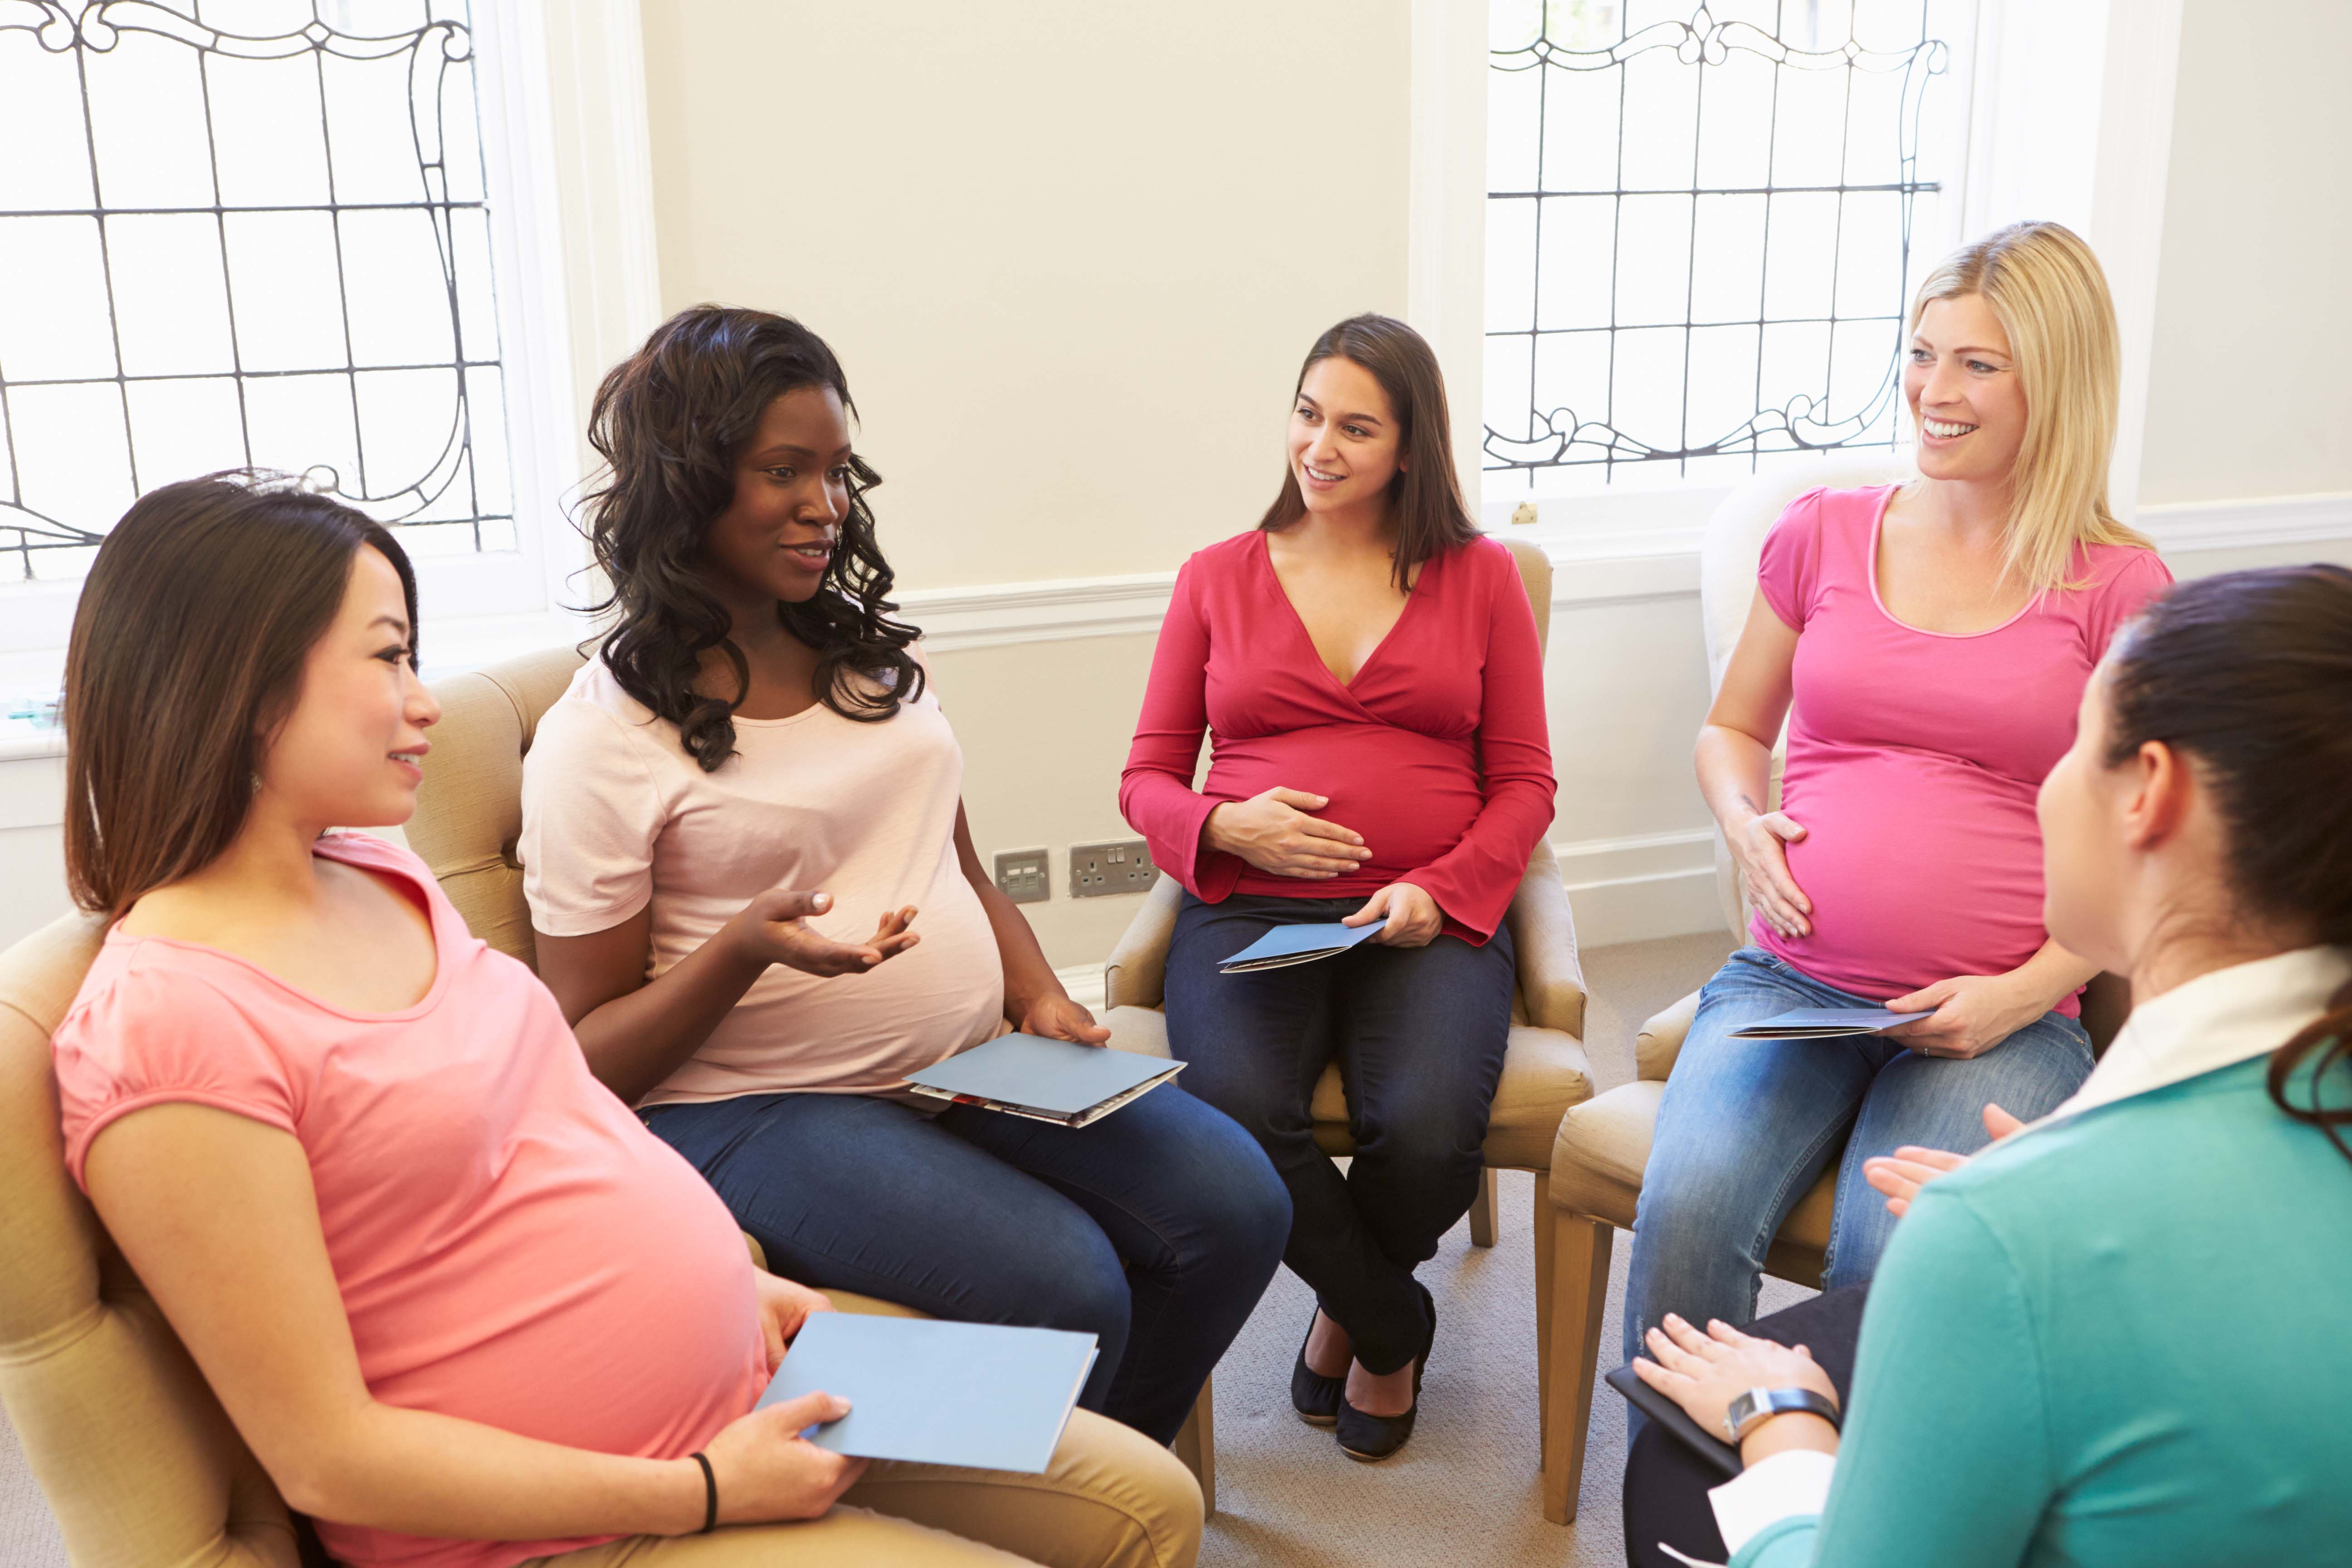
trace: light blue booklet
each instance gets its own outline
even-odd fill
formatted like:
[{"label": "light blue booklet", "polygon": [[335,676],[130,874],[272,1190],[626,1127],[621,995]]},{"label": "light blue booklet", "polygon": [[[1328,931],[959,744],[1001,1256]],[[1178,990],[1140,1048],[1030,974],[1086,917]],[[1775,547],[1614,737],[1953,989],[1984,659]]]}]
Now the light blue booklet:
[{"label": "light blue booklet", "polygon": [[1307,963],[1349,950],[1382,929],[1387,922],[1383,918],[1359,927],[1349,927],[1335,921],[1277,926],[1249,946],[1229,956],[1220,964],[1220,973],[1245,973]]},{"label": "light blue booklet", "polygon": [[908,1076],[909,1087],[919,1094],[1074,1127],[1087,1126],[1175,1076],[1185,1064],[1160,1058],[1015,1033],[1002,1036]]},{"label": "light blue booklet", "polygon": [[1899,1013],[1882,1008],[1796,1009],[1727,1032],[1727,1037],[1748,1039],[1772,1038],[1832,1038],[1880,1033],[1932,1016],[1932,1011]]},{"label": "light blue booklet", "polygon": [[762,1407],[820,1390],[850,1400],[853,1410],[843,1419],[811,1429],[812,1442],[846,1456],[1034,1473],[1045,1471],[1098,1352],[1093,1333],[819,1311],[807,1318],[759,1404]]}]

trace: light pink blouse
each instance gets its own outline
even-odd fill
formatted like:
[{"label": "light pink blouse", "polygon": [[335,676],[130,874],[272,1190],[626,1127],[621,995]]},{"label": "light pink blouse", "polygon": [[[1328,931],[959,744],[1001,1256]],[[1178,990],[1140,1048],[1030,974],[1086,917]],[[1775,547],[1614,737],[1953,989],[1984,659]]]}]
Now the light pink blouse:
[{"label": "light pink blouse", "polygon": [[905,1076],[1003,1032],[1003,965],[984,909],[961,871],[953,838],[963,769],[961,747],[930,688],[882,722],[854,722],[819,703],[784,720],[734,719],[737,753],[709,773],[686,752],[677,729],[627,695],[601,658],[594,658],[543,717],[525,760],[520,855],[533,927],[556,937],[595,934],[651,906],[650,976],[662,973],[706,942],[757,894],[772,887],[830,893],[834,907],[808,925],[843,942],[869,938],[884,910],[915,905],[920,942],[868,973],[824,979],[776,964],[765,971],[698,1051],[641,1103],[706,1101],[772,1091],[887,1093],[901,1089]]},{"label": "light pink blouse", "polygon": [[[92,1139],[116,1120],[147,1106],[181,1101],[215,1107],[293,1134],[310,1163],[324,1238],[367,1386],[381,1403],[460,1417],[567,1447],[661,1459],[687,1456],[753,1405],[767,1379],[750,1254],[727,1208],[698,1173],[594,1079],[553,998],[526,967],[474,938],[423,863],[406,851],[357,834],[320,839],[315,853],[414,885],[431,917],[437,972],[425,997],[399,1013],[357,1014],[325,1003],[220,950],[113,931],[53,1040],[69,1167],[79,1183]],[[411,1568],[499,1568],[607,1538],[499,1542],[430,1539],[320,1521],[322,1543],[338,1563]]]}]

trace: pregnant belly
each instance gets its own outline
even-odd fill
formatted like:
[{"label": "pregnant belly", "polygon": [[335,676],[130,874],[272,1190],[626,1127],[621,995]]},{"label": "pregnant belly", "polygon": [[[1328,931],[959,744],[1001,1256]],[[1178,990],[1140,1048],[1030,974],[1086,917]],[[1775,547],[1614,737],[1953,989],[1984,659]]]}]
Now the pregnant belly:
[{"label": "pregnant belly", "polygon": [[1784,810],[1807,828],[1807,837],[1787,847],[1790,872],[1813,906],[1810,936],[1765,942],[1799,969],[1829,984],[1866,996],[1892,996],[1961,973],[2001,973],[2024,963],[2043,943],[2041,850],[2031,791],[1954,762],[1926,765],[1906,757],[1897,766],[1843,762],[1824,788],[1792,780]]},{"label": "pregnant belly", "polygon": [[[1484,799],[1468,742],[1432,737],[1380,725],[1331,725],[1265,737],[1221,741],[1205,789],[1215,799],[1246,799],[1276,785],[1326,796],[1329,804],[1310,815],[1360,833],[1373,856],[1353,877],[1318,886],[1317,892],[1382,885],[1436,860],[1457,847],[1483,808]],[[1294,893],[1304,886],[1292,879],[1278,890]]]}]

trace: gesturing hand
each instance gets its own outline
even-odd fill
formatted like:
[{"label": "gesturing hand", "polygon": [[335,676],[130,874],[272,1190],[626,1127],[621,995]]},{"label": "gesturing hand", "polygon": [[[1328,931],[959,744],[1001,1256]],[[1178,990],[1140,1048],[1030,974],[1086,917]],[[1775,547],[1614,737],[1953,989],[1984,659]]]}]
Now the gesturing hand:
[{"label": "gesturing hand", "polygon": [[1718,1321],[1710,1322],[1706,1333],[1671,1312],[1644,1336],[1649,1356],[1636,1358],[1632,1364],[1643,1382],[1672,1399],[1709,1434],[1725,1433],[1727,1405],[1740,1393],[1759,1387],[1809,1389],[1839,1405],[1834,1384],[1803,1345],[1791,1347],[1746,1334]]},{"label": "gesturing hand", "polygon": [[1375,944],[1408,948],[1424,946],[1443,931],[1443,914],[1430,893],[1413,883],[1399,881],[1379,890],[1355,913],[1343,918],[1340,923],[1354,928],[1385,917],[1387,924],[1368,941]]},{"label": "gesturing hand", "polygon": [[1739,868],[1749,900],[1769,924],[1781,937],[1793,939],[1810,934],[1811,904],[1792,878],[1787,864],[1785,844],[1803,839],[1808,830],[1783,813],[1774,812],[1755,816],[1727,834],[1727,842]]},{"label": "gesturing hand", "polygon": [[862,945],[838,942],[805,926],[804,917],[824,914],[833,905],[829,894],[774,889],[756,896],[726,927],[724,934],[746,955],[762,963],[779,963],[813,974],[827,977],[863,972],[917,944],[920,938],[909,927],[918,911],[912,905],[883,914],[874,937]]},{"label": "gesturing hand", "polygon": [[772,1373],[780,1366],[789,1345],[812,1314],[836,1310],[822,1292],[759,1269],[755,1274],[758,1305],[765,1341],[769,1370]]},{"label": "gesturing hand", "polygon": [[1360,836],[1343,826],[1307,814],[1328,805],[1328,797],[1277,786],[1243,801],[1223,803],[1214,807],[1203,825],[1202,838],[1208,847],[1238,856],[1258,870],[1308,879],[1326,879],[1354,868],[1371,857]]},{"label": "gesturing hand", "polygon": [[867,1461],[835,1454],[799,1436],[811,1426],[841,1418],[851,1409],[848,1400],[823,1393],[814,1393],[749,1413],[724,1427],[704,1450],[718,1493],[719,1523],[764,1522],[810,1519],[824,1514],[861,1475]]},{"label": "gesturing hand", "polygon": [[1025,1034],[1093,1046],[1105,1045],[1111,1031],[1097,1023],[1089,1010],[1065,994],[1049,994],[1028,1004],[1017,1026]]},{"label": "gesturing hand", "polygon": [[1885,1032],[1888,1037],[1924,1055],[1969,1059],[1989,1050],[2048,1010],[2048,1002],[2011,975],[1959,975],[1889,1000],[1885,1006],[1895,1012],[1922,1012],[1925,1016]]},{"label": "gesturing hand", "polygon": [[[1904,1215],[1922,1187],[1939,1175],[1962,1167],[1972,1157],[1918,1146],[1901,1146],[1891,1155],[1873,1157],[1864,1161],[1865,1181],[1886,1196],[1886,1209],[1899,1219]],[[1997,1105],[1987,1104],[1982,1113],[1983,1122],[1995,1142],[2021,1130],[2026,1124]]]}]

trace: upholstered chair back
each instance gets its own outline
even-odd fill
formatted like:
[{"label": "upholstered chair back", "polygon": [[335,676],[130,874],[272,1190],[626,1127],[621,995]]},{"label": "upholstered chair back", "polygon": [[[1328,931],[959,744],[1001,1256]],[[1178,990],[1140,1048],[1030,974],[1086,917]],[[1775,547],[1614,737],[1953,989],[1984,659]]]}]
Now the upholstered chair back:
[{"label": "upholstered chair back", "polygon": [[431,686],[443,711],[433,730],[415,811],[404,830],[408,845],[430,868],[476,937],[536,968],[535,949],[516,847],[521,829],[521,764],[541,717],[561,696],[585,658],[572,647],[556,647],[437,680]]},{"label": "upholstered chair back", "polygon": [[298,1554],[293,1522],[284,1504],[67,1173],[49,1041],[98,952],[105,924],[97,915],[63,916],[0,953],[0,1402],[53,1511],[74,1568],[296,1568]]}]

